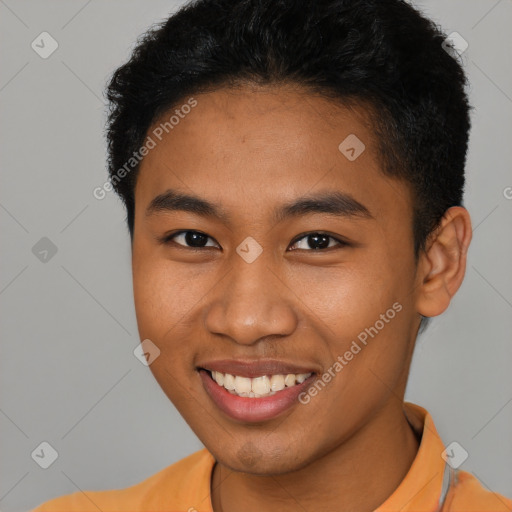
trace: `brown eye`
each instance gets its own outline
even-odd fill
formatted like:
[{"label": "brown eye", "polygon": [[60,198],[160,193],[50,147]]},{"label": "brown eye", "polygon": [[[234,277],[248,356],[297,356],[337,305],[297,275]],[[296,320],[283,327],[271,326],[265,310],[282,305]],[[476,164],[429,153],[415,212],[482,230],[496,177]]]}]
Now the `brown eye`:
[{"label": "brown eye", "polygon": [[[297,245],[301,243],[304,245],[291,250],[300,250],[319,251],[327,249],[331,249],[335,247],[343,247],[349,244],[339,239],[327,234],[319,232],[313,232],[302,236],[296,240],[293,244],[293,246]],[[335,244],[331,244],[332,241]],[[304,240],[305,242],[301,242]]]},{"label": "brown eye", "polygon": [[[213,240],[209,236],[201,232],[195,231],[181,231],[170,235],[166,236],[163,241],[165,243],[173,243],[182,247],[196,249],[200,249],[204,247],[212,247],[212,245],[207,245],[208,239]],[[214,243],[213,247],[217,246]]]}]

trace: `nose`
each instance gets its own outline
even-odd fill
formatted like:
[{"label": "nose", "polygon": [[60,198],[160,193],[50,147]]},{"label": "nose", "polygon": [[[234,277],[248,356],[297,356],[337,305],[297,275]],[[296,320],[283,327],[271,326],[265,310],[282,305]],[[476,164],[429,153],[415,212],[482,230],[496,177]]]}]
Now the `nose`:
[{"label": "nose", "polygon": [[297,327],[297,315],[293,308],[293,300],[295,296],[288,286],[286,282],[276,269],[271,267],[271,263],[268,258],[264,257],[265,251],[255,261],[248,263],[236,254],[233,255],[231,269],[226,277],[215,288],[207,308],[205,321],[207,329],[213,334],[227,336],[237,343],[243,345],[250,345],[255,344],[263,338],[277,336],[281,337],[291,335]]}]

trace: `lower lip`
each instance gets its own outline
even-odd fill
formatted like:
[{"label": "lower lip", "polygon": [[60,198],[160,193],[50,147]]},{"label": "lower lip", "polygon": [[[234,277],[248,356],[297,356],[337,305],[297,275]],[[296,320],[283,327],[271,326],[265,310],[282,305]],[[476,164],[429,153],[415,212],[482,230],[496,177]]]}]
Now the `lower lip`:
[{"label": "lower lip", "polygon": [[254,398],[242,397],[230,393],[223,387],[218,385],[212,378],[208,371],[200,369],[199,372],[205,388],[207,392],[219,409],[231,418],[245,422],[257,422],[266,421],[274,418],[298,403],[298,397],[310,384],[314,378],[314,374],[303,382],[277,392],[271,396],[260,398]]}]

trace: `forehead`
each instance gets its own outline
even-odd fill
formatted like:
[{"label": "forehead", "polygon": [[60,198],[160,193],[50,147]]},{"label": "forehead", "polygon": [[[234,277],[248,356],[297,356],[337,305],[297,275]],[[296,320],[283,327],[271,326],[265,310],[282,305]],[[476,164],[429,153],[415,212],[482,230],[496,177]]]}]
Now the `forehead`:
[{"label": "forehead", "polygon": [[318,190],[332,189],[347,193],[370,205],[377,216],[384,210],[399,206],[406,210],[410,207],[408,188],[402,183],[383,175],[375,136],[372,130],[369,113],[361,106],[348,107],[307,91],[287,86],[263,87],[254,86],[219,90],[194,96],[195,106],[190,109],[181,107],[191,102],[186,98],[158,119],[148,131],[148,136],[154,138],[155,146],[143,160],[140,167],[136,191],[136,203],[146,205],[156,196],[169,189],[195,194],[216,203],[221,203],[228,209],[243,209],[250,218],[251,204],[263,208]]}]

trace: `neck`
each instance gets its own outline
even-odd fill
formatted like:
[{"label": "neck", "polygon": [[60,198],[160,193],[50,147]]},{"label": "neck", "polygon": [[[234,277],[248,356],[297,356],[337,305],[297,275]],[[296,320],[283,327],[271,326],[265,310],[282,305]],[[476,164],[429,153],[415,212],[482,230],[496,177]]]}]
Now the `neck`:
[{"label": "neck", "polygon": [[275,510],[277,502],[280,511],[314,510],[321,508],[323,512],[338,511],[371,512],[386,500],[394,491],[405,477],[418,450],[418,441],[403,412],[401,403],[396,399],[391,406],[385,408],[351,438],[305,467],[290,473],[268,476],[254,475],[232,471],[219,463],[215,464],[212,480],[212,503],[214,512],[263,512]]}]

